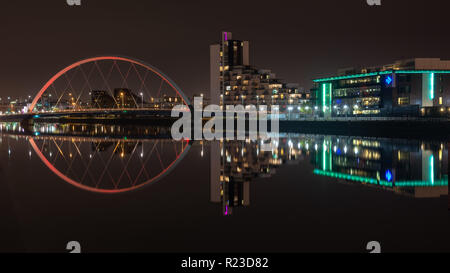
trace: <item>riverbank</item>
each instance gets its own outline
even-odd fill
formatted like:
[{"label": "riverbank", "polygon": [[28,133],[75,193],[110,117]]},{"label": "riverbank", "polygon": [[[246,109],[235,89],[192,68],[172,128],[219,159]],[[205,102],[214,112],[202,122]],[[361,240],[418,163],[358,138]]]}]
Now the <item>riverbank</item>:
[{"label": "riverbank", "polygon": [[354,136],[359,135],[363,136],[382,137],[414,138],[429,139],[437,139],[448,140],[450,137],[450,121],[445,119],[387,119],[383,120],[379,119],[353,120],[310,120],[288,121],[280,121],[280,132],[287,132],[313,134],[324,134]]},{"label": "riverbank", "polygon": [[[360,119],[327,119],[279,120],[279,131],[286,133],[319,134],[352,136],[389,137],[404,138],[450,140],[450,120],[446,119],[412,118],[362,118]],[[83,124],[116,124],[118,125],[127,124],[159,126],[170,126],[178,119],[165,116],[159,116],[129,115],[115,116],[91,117],[93,116],[55,117],[32,117],[28,116],[23,119],[16,117],[7,117],[0,118],[0,122],[20,122],[22,126],[26,128],[39,123]],[[249,128],[248,120],[245,128]],[[203,124],[208,120],[203,119]],[[270,132],[270,121],[268,125]]]}]

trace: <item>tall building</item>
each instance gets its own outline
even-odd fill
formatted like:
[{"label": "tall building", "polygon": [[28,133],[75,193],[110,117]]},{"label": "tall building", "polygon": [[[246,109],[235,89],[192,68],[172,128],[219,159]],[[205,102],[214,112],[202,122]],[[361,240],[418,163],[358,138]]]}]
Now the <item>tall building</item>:
[{"label": "tall building", "polygon": [[315,95],[317,108],[323,117],[340,116],[444,116],[450,114],[450,61],[445,61],[438,59],[429,59],[418,58],[399,61],[392,64],[375,67],[368,67],[360,69],[352,68],[342,69],[333,77],[315,79],[312,91]]},{"label": "tall building", "polygon": [[310,104],[311,97],[308,90],[306,91],[297,84],[293,84],[285,83],[281,80],[270,70],[256,68],[250,65],[249,50],[249,41],[233,40],[231,32],[222,32],[222,42],[210,46],[210,62],[211,60],[210,73],[210,100],[211,104],[232,105],[280,105],[280,113],[288,113],[293,115],[305,114],[311,109]]},{"label": "tall building", "polygon": [[229,215],[233,214],[233,210],[238,207],[245,207],[250,205],[250,198],[251,182],[256,178],[268,178],[275,174],[277,167],[285,163],[293,163],[298,161],[300,155],[294,149],[290,147],[291,142],[284,142],[289,147],[278,147],[269,152],[261,150],[261,141],[252,142],[232,141],[227,140],[225,141],[211,143],[210,152],[210,198],[211,202],[221,204],[223,215]]},{"label": "tall building", "polygon": [[219,105],[221,103],[220,99],[224,89],[223,83],[224,75],[234,66],[250,66],[249,53],[249,41],[232,40],[232,32],[222,32],[221,42],[210,46],[210,84],[211,104]]}]

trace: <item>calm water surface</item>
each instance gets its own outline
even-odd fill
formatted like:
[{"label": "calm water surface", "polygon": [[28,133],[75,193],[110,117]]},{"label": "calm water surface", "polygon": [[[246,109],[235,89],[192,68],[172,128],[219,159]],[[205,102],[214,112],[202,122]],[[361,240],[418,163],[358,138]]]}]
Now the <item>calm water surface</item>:
[{"label": "calm water surface", "polygon": [[367,242],[375,240],[381,242],[383,251],[450,251],[450,219],[448,195],[448,144],[444,141],[408,140],[316,135],[284,134],[271,151],[261,151],[261,141],[191,142],[175,142],[170,139],[170,130],[166,128],[88,125],[63,125],[47,124],[26,129],[12,123],[1,124],[0,151],[0,252],[64,252],[68,241],[80,241],[84,252],[260,252],[286,252],[353,251],[364,252]]}]

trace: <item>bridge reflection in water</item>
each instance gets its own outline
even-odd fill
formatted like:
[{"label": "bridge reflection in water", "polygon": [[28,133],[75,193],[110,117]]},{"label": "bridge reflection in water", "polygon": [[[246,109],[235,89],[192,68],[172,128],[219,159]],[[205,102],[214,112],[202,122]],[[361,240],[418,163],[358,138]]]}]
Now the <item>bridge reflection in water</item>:
[{"label": "bridge reflection in water", "polygon": [[[261,179],[276,177],[278,168],[285,164],[294,165],[303,164],[312,165],[314,175],[329,178],[333,183],[356,184],[417,198],[433,198],[448,195],[448,152],[446,143],[415,140],[314,135],[286,134],[280,136],[280,140],[276,142],[272,151],[262,152],[260,141],[219,141],[205,143],[188,141],[177,142],[170,139],[170,128],[161,126],[106,125],[90,124],[36,124],[31,131],[27,131],[17,123],[2,123],[0,127],[3,143],[10,137],[27,139],[34,151],[45,164],[50,169],[63,180],[79,188],[100,193],[118,193],[131,191],[160,180],[174,169],[187,153],[192,145],[202,147],[210,150],[210,201],[221,205],[222,215],[231,215],[237,207],[249,206],[251,185]],[[295,182],[300,183],[305,179],[299,172]]]},{"label": "bridge reflection in water", "polygon": [[87,191],[108,194],[113,194],[131,191],[141,188],[146,185],[157,182],[170,172],[187,153],[190,147],[189,141],[176,142],[167,137],[171,128],[161,127],[146,127],[106,125],[76,124],[45,124],[35,125],[33,131],[27,131],[16,123],[0,125],[2,134],[11,134],[25,139],[29,142],[30,146],[38,156],[51,171],[67,183]]}]

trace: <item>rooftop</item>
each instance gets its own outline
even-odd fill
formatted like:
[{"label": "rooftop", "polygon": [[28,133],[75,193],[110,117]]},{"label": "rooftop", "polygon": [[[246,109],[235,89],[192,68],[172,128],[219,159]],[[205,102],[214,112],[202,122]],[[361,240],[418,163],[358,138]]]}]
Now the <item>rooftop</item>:
[{"label": "rooftop", "polygon": [[446,60],[445,61],[438,58],[417,58],[411,59],[397,61],[393,64],[386,65],[375,67],[369,67],[360,69],[352,68],[347,68],[339,70],[336,76],[329,77],[325,78],[319,78],[312,81],[317,82],[323,82],[337,80],[358,78],[390,74],[397,73],[408,74],[429,73],[446,74],[450,73],[450,61]]}]

